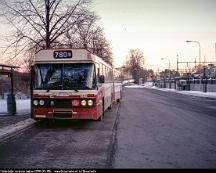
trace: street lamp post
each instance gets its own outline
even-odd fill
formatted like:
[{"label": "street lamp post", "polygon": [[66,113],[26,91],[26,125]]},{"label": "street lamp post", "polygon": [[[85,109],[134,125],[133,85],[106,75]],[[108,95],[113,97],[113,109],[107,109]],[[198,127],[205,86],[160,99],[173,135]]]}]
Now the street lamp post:
[{"label": "street lamp post", "polygon": [[[201,46],[199,41],[190,41],[188,40],[185,42],[189,43],[193,42],[198,44],[199,48],[199,66],[201,63]],[[200,84],[201,82],[201,71],[200,66],[198,70],[198,71],[200,75]],[[200,87],[201,89],[201,84]]]},{"label": "street lamp post", "polygon": [[190,43],[193,42],[198,44],[199,48],[199,65],[201,62],[201,46],[199,41],[193,41],[187,40],[186,43]]},{"label": "street lamp post", "polygon": [[170,59],[166,58],[161,58],[161,60],[164,60],[165,59],[169,61],[169,87],[171,90],[171,77],[170,64]]}]

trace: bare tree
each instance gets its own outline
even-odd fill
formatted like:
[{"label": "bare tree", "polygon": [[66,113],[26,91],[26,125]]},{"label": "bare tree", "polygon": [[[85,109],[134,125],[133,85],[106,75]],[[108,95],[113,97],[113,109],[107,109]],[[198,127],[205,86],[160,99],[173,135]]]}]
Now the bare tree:
[{"label": "bare tree", "polygon": [[83,48],[87,49],[94,54],[98,55],[108,63],[113,66],[113,61],[111,49],[109,44],[104,35],[103,29],[99,26],[97,25],[98,17],[93,12],[92,14],[87,16],[85,20],[86,21],[81,22],[77,25],[75,30],[71,30],[66,33],[65,35],[67,39],[65,44],[70,46],[72,48]]},{"label": "bare tree", "polygon": [[26,55],[19,61],[21,61],[22,67],[24,70],[24,71],[29,72],[30,72],[32,64],[33,64],[34,60],[34,51],[28,50],[30,51],[26,51],[24,55]]},{"label": "bare tree", "polygon": [[92,38],[89,42],[88,44],[90,48],[90,51],[95,54],[102,58],[103,60],[112,66],[113,65],[113,61],[111,48],[107,40],[104,35],[103,29],[99,26],[97,26],[97,27],[93,29],[90,35],[90,38]]},{"label": "bare tree", "polygon": [[10,25],[12,26],[13,30],[12,34],[3,41],[10,43],[5,47],[4,53],[10,56],[10,60],[14,59],[24,52],[29,50],[33,51],[37,51],[41,49],[45,48],[49,49],[60,45],[65,36],[64,34],[69,31],[74,29],[76,25],[83,23],[90,13],[88,7],[91,1],[89,0],[79,0],[75,1],[69,0],[3,0],[0,2],[1,12],[1,16],[5,18]]},{"label": "bare tree", "polygon": [[132,76],[135,81],[135,83],[137,83],[139,82],[139,78],[143,78],[146,79],[146,74],[147,72],[144,67],[145,65],[145,60],[143,52],[138,49],[131,49],[129,52],[127,58],[126,56],[125,66],[125,70],[129,71],[130,72]]}]

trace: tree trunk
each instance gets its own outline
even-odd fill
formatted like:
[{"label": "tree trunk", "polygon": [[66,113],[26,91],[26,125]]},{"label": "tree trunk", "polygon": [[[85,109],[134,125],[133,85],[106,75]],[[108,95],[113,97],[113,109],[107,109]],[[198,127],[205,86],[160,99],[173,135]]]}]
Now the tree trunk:
[{"label": "tree trunk", "polygon": [[45,6],[46,10],[45,8],[46,18],[46,44],[45,42],[46,46],[46,49],[50,49],[50,18],[49,20],[50,13],[49,15],[50,11],[50,0],[45,0]]}]

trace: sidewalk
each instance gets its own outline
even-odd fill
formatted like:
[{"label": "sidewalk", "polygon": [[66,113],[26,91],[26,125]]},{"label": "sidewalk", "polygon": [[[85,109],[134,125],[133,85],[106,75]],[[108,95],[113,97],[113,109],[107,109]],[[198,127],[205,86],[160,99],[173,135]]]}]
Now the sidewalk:
[{"label": "sidewalk", "polygon": [[22,112],[24,111],[20,112],[19,112],[15,115],[9,115],[6,113],[0,113],[0,142],[5,140],[13,136],[34,124],[35,121],[30,117],[30,112],[28,111]]}]

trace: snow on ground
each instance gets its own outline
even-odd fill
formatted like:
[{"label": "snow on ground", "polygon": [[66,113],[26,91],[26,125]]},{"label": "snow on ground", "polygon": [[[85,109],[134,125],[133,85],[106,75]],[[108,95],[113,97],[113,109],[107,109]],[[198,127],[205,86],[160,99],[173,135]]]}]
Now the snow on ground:
[{"label": "snow on ground", "polygon": [[154,86],[150,87],[151,86],[144,86],[147,88],[155,89],[167,92],[175,92],[177,93],[189,95],[201,97],[205,97],[216,98],[216,92],[209,92],[205,93],[201,91],[181,91],[173,89],[165,88],[159,88]]},{"label": "snow on ground", "polygon": [[152,83],[144,83],[146,84],[138,85],[136,84],[128,86],[125,86],[125,88],[146,88],[155,89],[167,92],[175,92],[177,93],[189,95],[201,97],[216,98],[216,92],[209,92],[205,93],[201,91],[181,91],[173,89],[165,88],[160,88],[153,86],[152,87]]},{"label": "snow on ground", "polygon": [[125,86],[125,88],[145,88],[145,86],[135,84],[133,85]]},{"label": "snow on ground", "polygon": [[172,92],[177,92],[178,93],[190,95],[194,96],[205,97],[216,98],[216,92],[209,92],[205,93],[200,91],[182,91],[172,90]]},{"label": "snow on ground", "polygon": [[[16,104],[17,112],[30,111],[30,99],[25,99],[27,100],[16,100]],[[6,113],[7,111],[7,100],[0,100],[0,113]]]}]

